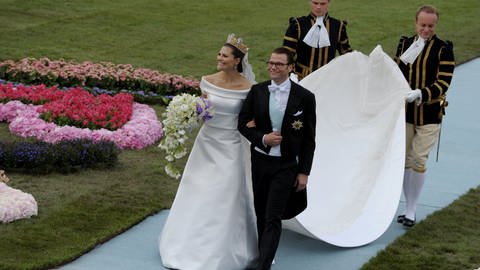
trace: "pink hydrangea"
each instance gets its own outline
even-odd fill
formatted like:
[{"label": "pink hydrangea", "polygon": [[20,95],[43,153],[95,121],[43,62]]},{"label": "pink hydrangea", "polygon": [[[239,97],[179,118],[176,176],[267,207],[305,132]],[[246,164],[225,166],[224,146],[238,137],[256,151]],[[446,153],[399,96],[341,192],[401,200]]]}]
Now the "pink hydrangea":
[{"label": "pink hydrangea", "polygon": [[69,126],[58,126],[53,123],[46,122],[39,117],[39,111],[43,105],[26,105],[18,101],[11,101],[5,104],[0,103],[0,118],[10,122],[9,128],[12,133],[22,137],[33,137],[46,142],[54,143],[60,141],[69,139],[86,138],[94,141],[107,140],[114,142],[120,149],[140,149],[153,144],[161,138],[163,134],[162,126],[156,115],[155,111],[147,105],[137,103],[133,103],[131,119],[119,129],[112,131],[105,129],[92,130],[85,128],[80,128]]},{"label": "pink hydrangea", "polygon": [[6,184],[0,181],[0,223],[6,223],[11,222],[18,219],[29,218],[38,214],[38,207],[37,203],[32,195],[10,187]]}]

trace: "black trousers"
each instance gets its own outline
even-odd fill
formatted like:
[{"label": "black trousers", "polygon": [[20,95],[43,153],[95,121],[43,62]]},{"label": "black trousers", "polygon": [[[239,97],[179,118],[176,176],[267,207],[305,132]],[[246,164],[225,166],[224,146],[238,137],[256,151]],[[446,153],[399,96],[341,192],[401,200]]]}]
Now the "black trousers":
[{"label": "black trousers", "polygon": [[282,216],[293,186],[296,180],[296,174],[297,164],[295,160],[287,161],[280,157],[274,157],[263,154],[253,150],[252,153],[252,175],[255,211],[256,211],[258,237],[259,257],[257,270],[269,270],[279,244],[282,227]]}]

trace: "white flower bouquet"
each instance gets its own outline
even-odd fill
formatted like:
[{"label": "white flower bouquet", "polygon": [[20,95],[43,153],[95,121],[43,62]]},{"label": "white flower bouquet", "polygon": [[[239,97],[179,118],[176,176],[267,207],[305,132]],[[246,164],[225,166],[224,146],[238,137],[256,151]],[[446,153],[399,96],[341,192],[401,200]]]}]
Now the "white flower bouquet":
[{"label": "white flower bouquet", "polygon": [[173,165],[174,161],[182,158],[188,153],[185,144],[192,129],[196,127],[201,123],[206,121],[212,118],[214,113],[210,101],[206,98],[195,96],[188,94],[182,94],[174,97],[166,109],[163,120],[164,136],[163,140],[160,142],[159,147],[166,152],[165,159],[169,162],[165,167],[165,172],[171,177],[178,179],[180,178],[181,174],[180,170]]}]

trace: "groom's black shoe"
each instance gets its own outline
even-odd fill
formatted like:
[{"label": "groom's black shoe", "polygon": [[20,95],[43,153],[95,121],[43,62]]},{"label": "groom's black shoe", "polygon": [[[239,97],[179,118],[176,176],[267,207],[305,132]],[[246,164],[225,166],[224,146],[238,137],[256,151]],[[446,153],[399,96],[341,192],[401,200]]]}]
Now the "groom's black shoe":
[{"label": "groom's black shoe", "polygon": [[397,222],[401,224],[403,224],[406,218],[405,215],[399,215],[397,218]]}]

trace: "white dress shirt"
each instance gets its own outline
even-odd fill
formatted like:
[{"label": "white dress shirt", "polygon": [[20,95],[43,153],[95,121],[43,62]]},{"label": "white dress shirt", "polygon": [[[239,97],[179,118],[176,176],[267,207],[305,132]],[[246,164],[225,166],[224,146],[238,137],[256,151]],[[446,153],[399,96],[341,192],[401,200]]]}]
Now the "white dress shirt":
[{"label": "white dress shirt", "polygon": [[[270,93],[273,97],[276,102],[276,106],[278,106],[279,110],[283,113],[285,112],[288,101],[291,85],[290,79],[289,81],[288,77],[285,81],[278,85],[272,80],[270,85],[268,86]],[[255,146],[255,150],[267,155],[274,156],[281,156],[281,152],[280,145],[272,146],[268,154]],[[265,134],[262,140],[266,147],[265,138]],[[276,131],[281,132],[281,129]]]}]

